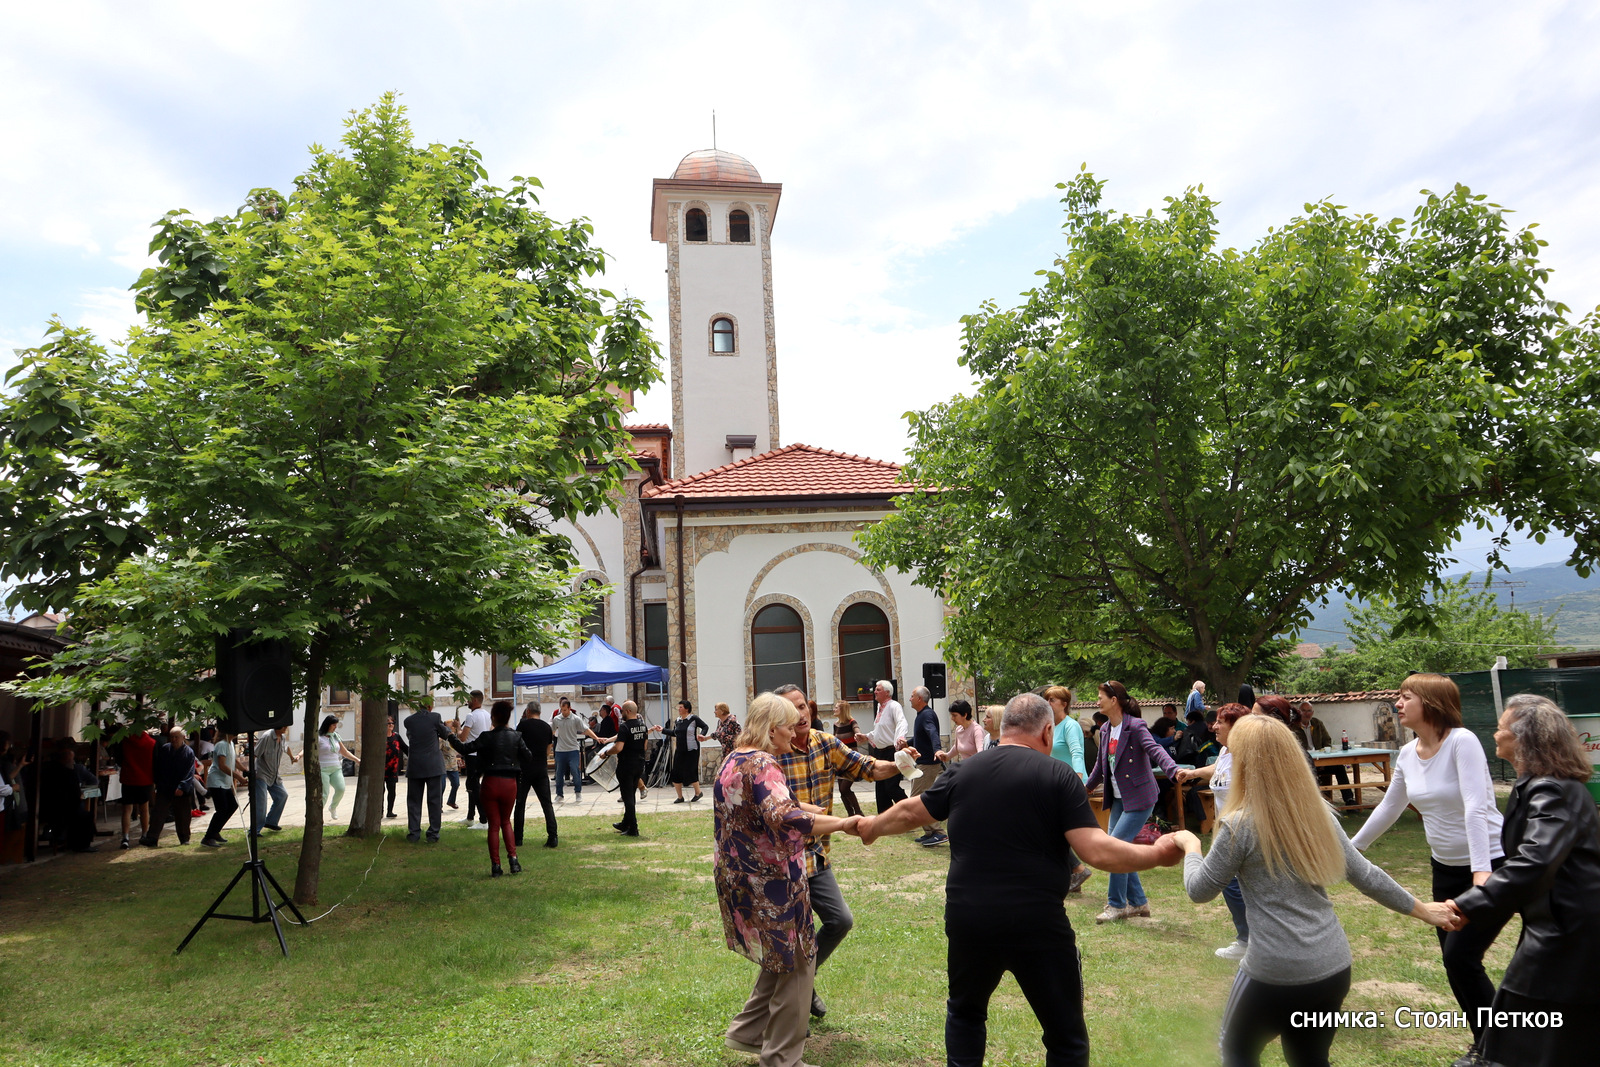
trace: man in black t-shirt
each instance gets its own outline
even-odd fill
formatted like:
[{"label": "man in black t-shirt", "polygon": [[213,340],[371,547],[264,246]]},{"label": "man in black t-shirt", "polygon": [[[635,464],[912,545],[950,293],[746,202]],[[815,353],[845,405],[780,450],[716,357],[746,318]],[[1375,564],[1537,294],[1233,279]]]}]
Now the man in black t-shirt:
[{"label": "man in black t-shirt", "polygon": [[622,704],[623,719],[616,735],[619,743],[617,777],[625,809],[622,821],[614,824],[614,828],[626,836],[639,836],[636,814],[636,784],[643,774],[648,734],[648,729],[639,717],[637,705],[631,700]]},{"label": "man in black t-shirt", "polygon": [[514,809],[514,839],[519,848],[523,842],[526,803],[529,790],[533,790],[544,814],[547,831],[546,848],[556,848],[558,843],[557,824],[551,800],[548,767],[549,750],[554,738],[552,727],[541,716],[541,705],[536,700],[526,705],[523,718],[516,727],[532,754],[532,758],[524,762],[519,775],[518,791]]},{"label": "man in black t-shirt", "polygon": [[[865,843],[937,820],[947,820],[952,858],[947,878],[945,925],[948,943],[947,1060],[950,1067],[980,1067],[984,1059],[988,1002],[1003,973],[1010,970],[1042,1025],[1047,1067],[1084,1067],[1090,1060],[1082,1009],[1083,990],[1075,938],[1063,906],[1072,870],[1071,851],[1099,870],[1120,873],[1174,865],[1184,856],[1173,834],[1147,847],[1114,839],[1100,829],[1080,779],[1066,764],[1050,758],[1054,722],[1050,706],[1038,695],[1026,693],[1013,698],[1005,707],[1000,744],[949,768],[928,790],[860,823],[856,830]],[[999,912],[992,905],[997,899],[1006,903]]]}]

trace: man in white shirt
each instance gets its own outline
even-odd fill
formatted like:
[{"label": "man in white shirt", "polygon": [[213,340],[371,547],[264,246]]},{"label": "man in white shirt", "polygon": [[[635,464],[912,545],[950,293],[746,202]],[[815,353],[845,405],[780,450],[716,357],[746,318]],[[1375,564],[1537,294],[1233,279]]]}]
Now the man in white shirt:
[{"label": "man in white shirt", "polygon": [[[481,691],[474,690],[470,694],[466,712],[458,716],[460,723],[457,733],[457,739],[464,743],[472,743],[492,725],[489,713],[482,708],[484,698]],[[477,754],[468,754],[463,757],[466,774],[466,787],[468,795],[467,815],[463,820],[463,825],[473,825],[476,821],[478,829],[486,829],[488,824],[480,818],[484,814],[479,797],[480,763]]]},{"label": "man in white shirt", "polygon": [[[885,679],[876,683],[874,694],[877,705],[873,727],[868,736],[870,755],[876,759],[893,761],[896,750],[908,744],[909,730],[902,708],[892,697],[893,684]],[[897,802],[906,798],[899,776],[892,777],[875,782],[877,810],[884,813]]]}]

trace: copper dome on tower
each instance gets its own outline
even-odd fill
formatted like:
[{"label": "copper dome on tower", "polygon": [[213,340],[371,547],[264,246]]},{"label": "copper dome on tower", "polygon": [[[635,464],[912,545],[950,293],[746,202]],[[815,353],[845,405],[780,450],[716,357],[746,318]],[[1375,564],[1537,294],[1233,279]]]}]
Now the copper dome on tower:
[{"label": "copper dome on tower", "polygon": [[710,149],[691,152],[681,160],[672,176],[674,180],[742,182],[760,183],[762,179],[752,164],[742,156],[722,150]]}]

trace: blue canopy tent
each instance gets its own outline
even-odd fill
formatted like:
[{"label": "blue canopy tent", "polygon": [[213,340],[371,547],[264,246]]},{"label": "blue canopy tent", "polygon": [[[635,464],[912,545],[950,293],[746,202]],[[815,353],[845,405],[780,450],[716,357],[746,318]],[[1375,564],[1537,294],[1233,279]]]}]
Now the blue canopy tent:
[{"label": "blue canopy tent", "polygon": [[[517,686],[560,685],[595,685],[623,683],[660,683],[661,725],[666,724],[665,696],[669,670],[626,655],[594,634],[575,651],[547,666],[531,671],[513,673],[513,684]],[[587,770],[608,791],[617,787],[614,774],[599,774],[608,750],[603,750]],[[648,775],[651,786],[660,787],[664,782],[667,760],[658,758]],[[641,709],[647,726],[649,716]]]},{"label": "blue canopy tent", "polygon": [[662,722],[665,722],[665,693],[669,670],[632,657],[611,646],[597,635],[591,637],[575,651],[547,666],[535,670],[514,672],[512,684],[520,686],[559,685],[593,685],[646,682],[661,684]]}]

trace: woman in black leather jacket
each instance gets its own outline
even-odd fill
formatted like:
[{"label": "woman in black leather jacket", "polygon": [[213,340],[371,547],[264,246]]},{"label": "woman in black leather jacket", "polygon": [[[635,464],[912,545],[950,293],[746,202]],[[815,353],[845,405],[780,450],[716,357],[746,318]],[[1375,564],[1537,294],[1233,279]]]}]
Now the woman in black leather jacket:
[{"label": "woman in black leather jacket", "polygon": [[1593,769],[1570,721],[1552,701],[1538,695],[1520,694],[1509,699],[1495,734],[1497,755],[1514,763],[1519,774],[1510,796],[1501,833],[1506,862],[1483,883],[1462,893],[1451,903],[1470,922],[1502,922],[1520,911],[1524,928],[1477,1050],[1487,1062],[1509,1065],[1569,1065],[1593,1061],[1591,1022],[1600,1006],[1600,901],[1600,818],[1586,784]]},{"label": "woman in black leather jacket", "polygon": [[491,877],[499,877],[504,873],[500,863],[500,846],[502,839],[508,855],[511,874],[520,873],[522,869],[517,857],[512,818],[516,800],[518,779],[524,760],[531,763],[534,757],[521,734],[508,726],[513,702],[501,699],[491,706],[491,727],[472,742],[464,743],[452,736],[447,740],[460,753],[477,755],[481,775],[480,798],[488,825],[487,840],[491,863]]}]

